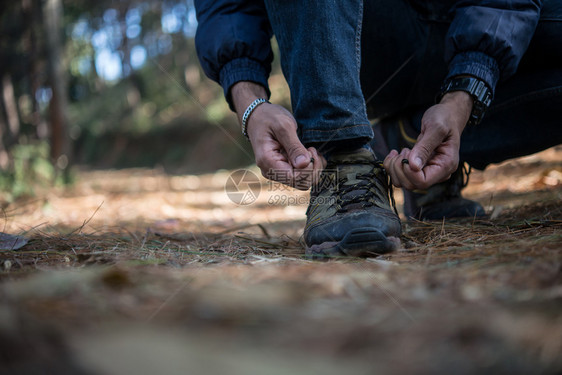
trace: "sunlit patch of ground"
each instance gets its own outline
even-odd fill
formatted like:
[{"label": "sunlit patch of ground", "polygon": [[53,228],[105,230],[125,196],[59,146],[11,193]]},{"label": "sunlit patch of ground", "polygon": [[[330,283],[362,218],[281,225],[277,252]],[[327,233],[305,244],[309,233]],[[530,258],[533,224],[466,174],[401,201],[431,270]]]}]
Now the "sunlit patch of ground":
[{"label": "sunlit patch of ground", "polygon": [[0,373],[30,373],[34,372],[109,374],[127,373],[260,374],[449,374],[496,373],[525,374],[562,372],[562,148],[556,149],[488,168],[485,172],[473,171],[465,195],[482,203],[490,216],[482,220],[405,223],[401,250],[381,257],[314,262],[303,259],[302,234],[307,194],[262,183],[257,201],[244,206],[233,203],[224,188],[232,170],[199,176],[169,176],[155,170],[98,171],[81,173],[79,182],[71,189],[52,191],[34,199],[5,206],[4,232],[23,235],[31,241],[19,250],[0,251],[0,357]]}]

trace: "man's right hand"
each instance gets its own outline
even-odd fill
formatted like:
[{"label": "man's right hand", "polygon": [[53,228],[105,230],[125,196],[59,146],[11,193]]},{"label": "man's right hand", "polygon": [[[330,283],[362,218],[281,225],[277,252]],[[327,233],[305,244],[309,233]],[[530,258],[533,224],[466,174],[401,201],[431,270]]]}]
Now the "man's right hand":
[{"label": "man's right hand", "polygon": [[[289,111],[279,105],[264,103],[254,109],[247,123],[246,129],[255,154],[256,162],[264,177],[303,190],[310,188],[312,183],[317,180],[319,174],[326,164],[325,159],[312,147],[306,149],[297,136],[297,123]],[[257,98],[267,98],[265,90],[261,85],[250,82],[243,82],[235,83],[231,90],[233,101],[240,123],[244,112],[248,106]]]}]

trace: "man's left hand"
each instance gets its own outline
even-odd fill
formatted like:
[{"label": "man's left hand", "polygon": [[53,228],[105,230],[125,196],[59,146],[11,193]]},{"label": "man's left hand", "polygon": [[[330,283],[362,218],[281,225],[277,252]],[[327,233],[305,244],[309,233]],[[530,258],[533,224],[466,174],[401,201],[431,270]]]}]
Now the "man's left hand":
[{"label": "man's left hand", "polygon": [[[472,109],[473,101],[470,95],[462,90],[445,94],[439,104],[430,107],[425,113],[422,119],[421,132],[413,149],[404,148],[400,153],[396,150],[392,150],[384,160],[384,166],[391,177],[392,183],[396,186],[410,190],[421,189],[426,189],[435,184],[447,180],[457,168],[459,161],[460,140],[462,132],[468,121]],[[409,162],[403,162],[404,158]]]}]

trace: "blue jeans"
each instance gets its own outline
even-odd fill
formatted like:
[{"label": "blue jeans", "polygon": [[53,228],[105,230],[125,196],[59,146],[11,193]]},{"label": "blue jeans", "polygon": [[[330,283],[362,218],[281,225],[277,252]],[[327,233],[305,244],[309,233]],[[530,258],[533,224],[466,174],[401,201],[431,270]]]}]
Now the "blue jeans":
[{"label": "blue jeans", "polygon": [[[299,127],[302,143],[326,149],[345,147],[352,148],[366,143],[374,136],[368,118],[407,115],[419,131],[421,115],[431,105],[448,71],[443,57],[445,35],[450,22],[447,12],[451,2],[421,1],[414,8],[410,2],[399,0],[325,0],[321,1],[265,0],[268,14],[280,48],[282,68],[290,88],[293,111]],[[488,164],[531,153],[562,143],[562,3],[546,0],[538,28],[515,76],[497,85],[495,100],[480,125],[466,128],[461,139],[461,159],[478,168],[484,168]]]}]

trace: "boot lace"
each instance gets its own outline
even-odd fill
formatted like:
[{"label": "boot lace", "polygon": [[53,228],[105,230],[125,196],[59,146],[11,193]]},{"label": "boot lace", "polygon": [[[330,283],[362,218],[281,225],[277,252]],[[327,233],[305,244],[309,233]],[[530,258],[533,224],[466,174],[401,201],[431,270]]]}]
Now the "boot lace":
[{"label": "boot lace", "polygon": [[352,184],[347,184],[349,181],[349,176],[338,173],[338,166],[347,165],[357,165],[356,161],[340,161],[337,163],[328,163],[326,170],[329,173],[322,173],[316,193],[319,194],[326,189],[331,189],[331,195],[334,199],[338,213],[343,213],[353,209],[363,209],[375,206],[385,208],[390,202],[395,213],[398,214],[397,211],[391,182],[383,167],[382,162],[378,161],[371,163],[372,167],[369,172],[354,174],[353,178],[356,183]]}]

